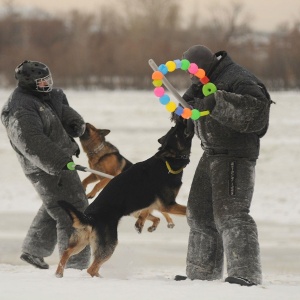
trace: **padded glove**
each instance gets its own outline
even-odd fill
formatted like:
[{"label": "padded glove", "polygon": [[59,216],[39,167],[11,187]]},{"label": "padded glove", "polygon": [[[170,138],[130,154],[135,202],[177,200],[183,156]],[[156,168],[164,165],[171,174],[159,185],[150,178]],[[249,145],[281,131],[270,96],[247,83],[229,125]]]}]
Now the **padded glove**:
[{"label": "padded glove", "polygon": [[216,103],[215,101],[215,97],[214,94],[212,94],[202,99],[200,98],[195,98],[195,108],[201,111],[204,111],[209,110],[211,113],[214,108]]},{"label": "padded glove", "polygon": [[84,123],[73,122],[75,123],[71,123],[66,129],[67,132],[70,136],[75,137],[79,137],[85,132],[86,124]]},{"label": "padded glove", "polygon": [[216,104],[215,97],[214,93],[202,99],[203,103],[203,110],[209,110],[211,113],[214,108]]}]

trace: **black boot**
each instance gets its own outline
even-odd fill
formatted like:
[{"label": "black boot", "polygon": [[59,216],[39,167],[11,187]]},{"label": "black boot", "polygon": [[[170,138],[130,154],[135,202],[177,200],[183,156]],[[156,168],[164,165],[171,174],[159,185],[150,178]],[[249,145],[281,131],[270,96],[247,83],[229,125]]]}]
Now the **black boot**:
[{"label": "black boot", "polygon": [[22,260],[38,268],[43,269],[49,269],[49,265],[45,262],[43,258],[37,257],[27,253],[23,253],[20,257]]},{"label": "black boot", "polygon": [[182,281],[187,279],[187,276],[180,275],[176,275],[174,279],[176,281]]},{"label": "black boot", "polygon": [[244,278],[240,277],[234,277],[230,276],[225,279],[225,282],[227,282],[231,284],[238,284],[242,286],[251,286],[256,285],[256,284]]}]

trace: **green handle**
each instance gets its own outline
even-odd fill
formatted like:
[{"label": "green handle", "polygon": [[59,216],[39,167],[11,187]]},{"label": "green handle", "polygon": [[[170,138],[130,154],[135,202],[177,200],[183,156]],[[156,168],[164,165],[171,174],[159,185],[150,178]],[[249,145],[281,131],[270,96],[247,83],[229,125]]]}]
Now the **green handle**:
[{"label": "green handle", "polygon": [[75,169],[75,165],[76,166],[74,162],[70,162],[67,164],[67,168],[72,171],[76,170]]}]

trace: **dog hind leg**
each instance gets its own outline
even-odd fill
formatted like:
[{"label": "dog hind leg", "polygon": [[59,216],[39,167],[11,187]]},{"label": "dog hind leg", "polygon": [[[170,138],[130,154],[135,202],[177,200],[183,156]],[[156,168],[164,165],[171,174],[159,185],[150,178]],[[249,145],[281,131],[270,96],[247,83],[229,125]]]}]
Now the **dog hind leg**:
[{"label": "dog hind leg", "polygon": [[[94,251],[94,260],[90,267],[88,268],[87,272],[93,277],[101,277],[99,273],[100,267],[108,260],[109,260],[112,255],[113,254],[118,242],[117,243],[117,239],[114,243],[110,243],[107,245],[103,247],[103,249],[98,246],[97,247],[96,251]],[[93,249],[93,245],[91,245],[92,247]]]},{"label": "dog hind leg", "polygon": [[62,256],[59,262],[55,275],[59,278],[63,277],[64,270],[67,263],[70,257],[79,253],[86,247],[89,243],[88,239],[86,235],[86,230],[76,230],[71,236],[69,241],[69,245],[67,249],[64,251]]}]

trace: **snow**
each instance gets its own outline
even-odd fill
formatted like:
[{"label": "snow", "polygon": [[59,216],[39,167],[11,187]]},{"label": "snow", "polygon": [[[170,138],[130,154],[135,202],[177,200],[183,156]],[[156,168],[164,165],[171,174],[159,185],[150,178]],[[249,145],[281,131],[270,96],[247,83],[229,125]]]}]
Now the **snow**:
[{"label": "snow", "polygon": [[[174,229],[168,229],[163,218],[156,232],[150,233],[145,229],[140,236],[133,228],[135,220],[130,217],[123,218],[119,228],[119,244],[112,258],[104,264],[100,272],[103,278],[92,278],[84,271],[66,269],[63,279],[56,278],[54,274],[58,261],[57,252],[45,260],[50,264],[50,270],[41,270],[33,268],[19,259],[22,241],[34,215],[41,203],[33,188],[22,172],[16,157],[9,143],[3,125],[0,126],[0,163],[1,167],[0,180],[0,297],[5,300],[16,299],[29,300],[42,299],[79,299],[96,297],[100,299],[195,299],[216,300],[255,299],[290,300],[299,299],[300,289],[300,181],[298,173],[300,164],[298,158],[300,146],[300,93],[292,92],[272,92],[271,96],[276,103],[271,110],[270,129],[261,142],[261,153],[256,170],[256,185],[251,212],[258,225],[263,271],[263,284],[255,287],[242,287],[226,283],[222,280],[210,282],[204,281],[189,281],[175,282],[173,279],[175,274],[185,274],[185,262],[189,230],[184,217],[173,217],[175,224]],[[111,133],[107,136],[107,140],[116,145],[124,156],[133,162],[141,161],[153,155],[159,146],[157,141],[172,125],[169,119],[169,115],[151,91],[87,91],[65,90],[70,104],[89,122],[97,127],[110,129]],[[179,203],[186,204],[189,189],[198,160],[202,152],[199,141],[196,137],[193,142],[191,162],[184,172],[183,185],[177,199]],[[2,106],[10,94],[10,90],[0,90],[0,106]],[[87,166],[86,155],[82,152],[79,159],[75,159],[76,163]],[[87,173],[80,173],[82,179]]]}]

